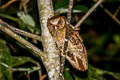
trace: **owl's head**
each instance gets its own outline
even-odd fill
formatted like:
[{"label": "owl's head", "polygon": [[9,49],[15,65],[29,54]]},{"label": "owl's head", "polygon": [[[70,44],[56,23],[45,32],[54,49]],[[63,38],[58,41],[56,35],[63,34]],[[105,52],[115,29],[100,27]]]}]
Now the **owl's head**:
[{"label": "owl's head", "polygon": [[64,28],[65,28],[66,20],[67,19],[63,16],[53,16],[55,17],[50,17],[52,18],[48,19],[48,28],[50,32],[52,32],[60,30]]}]

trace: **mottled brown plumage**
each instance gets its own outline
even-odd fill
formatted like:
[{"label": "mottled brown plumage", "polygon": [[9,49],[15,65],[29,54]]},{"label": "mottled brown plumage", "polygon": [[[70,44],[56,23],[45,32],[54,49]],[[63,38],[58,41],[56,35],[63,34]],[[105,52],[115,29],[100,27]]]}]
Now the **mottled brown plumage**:
[{"label": "mottled brown plumage", "polygon": [[[69,27],[69,36],[68,45],[66,57],[68,61],[72,64],[72,66],[78,70],[84,71],[88,69],[88,65],[87,54],[86,50],[82,41],[82,38],[80,36],[78,31],[73,30],[73,26],[71,24]],[[65,28],[66,22],[67,22],[65,17],[63,16],[56,16],[58,17],[53,17],[49,19],[48,20],[48,27],[49,31],[51,34],[56,43],[58,48],[61,52],[62,57],[64,55],[63,52],[64,44],[65,36],[66,26]]]}]

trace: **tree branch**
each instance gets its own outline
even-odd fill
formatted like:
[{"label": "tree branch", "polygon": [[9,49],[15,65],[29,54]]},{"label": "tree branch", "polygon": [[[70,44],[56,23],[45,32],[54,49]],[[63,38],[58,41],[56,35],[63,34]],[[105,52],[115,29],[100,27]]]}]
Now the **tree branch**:
[{"label": "tree branch", "polygon": [[27,32],[14,27],[10,25],[6,24],[8,28],[9,28],[14,32],[22,35],[36,40],[41,41],[42,41],[40,36]]},{"label": "tree branch", "polygon": [[118,19],[117,19],[116,15],[113,14],[107,9],[102,5],[100,5],[101,9],[102,7],[106,13],[114,20],[120,25],[120,20]]},{"label": "tree branch", "polygon": [[70,0],[69,2],[67,15],[67,20],[69,24],[71,19],[71,14],[73,5],[73,1],[75,0]]},{"label": "tree branch", "polygon": [[18,0],[11,0],[9,1],[5,4],[0,7],[1,8],[5,8],[9,6],[11,4],[17,1]]},{"label": "tree branch", "polygon": [[89,10],[81,19],[75,26],[74,28],[76,28],[80,26],[81,26],[81,25],[87,18],[99,5],[104,1],[102,0],[100,0],[90,9]]},{"label": "tree branch", "polygon": [[[113,15],[108,9],[103,6],[103,4],[100,4],[100,7],[103,8],[106,13],[115,21],[116,21],[116,24],[117,22],[120,26],[120,20],[116,17],[120,10],[120,6],[119,6]],[[92,1],[96,2],[96,0],[94,0]]]},{"label": "tree branch", "polygon": [[7,27],[11,25],[9,25],[0,19],[0,30],[4,32],[19,42],[31,50],[37,54],[32,53],[35,55],[40,56],[41,56],[41,59],[44,55],[43,52],[35,46],[29,42],[25,40],[25,39],[13,32],[9,29]]},{"label": "tree branch", "polygon": [[29,68],[13,68],[8,65],[4,63],[0,62],[0,65],[2,65],[7,68],[13,71],[22,71],[20,72],[26,71],[30,74],[31,73],[37,71],[41,69],[41,67],[34,67],[33,69]]},{"label": "tree branch", "polygon": [[41,26],[42,33],[41,38],[42,36],[42,42],[44,50],[44,53],[45,51],[47,57],[46,58],[43,63],[45,64],[46,69],[48,73],[49,80],[61,80],[59,75],[60,73],[60,53],[56,46],[54,41],[50,33],[49,32],[47,25],[47,22],[48,18],[52,17],[53,16],[54,16],[53,6],[52,4],[52,0],[38,0],[38,8],[40,17],[40,21],[42,28]]},{"label": "tree branch", "polygon": [[68,10],[67,17],[66,30],[65,34],[64,47],[63,52],[65,56],[62,56],[61,59],[61,75],[63,73],[64,69],[65,60],[66,56],[66,53],[68,45],[69,35],[69,27],[71,18],[71,14],[73,5],[73,0],[69,0]]},{"label": "tree branch", "polygon": [[66,24],[66,29],[65,36],[64,47],[64,51],[63,49],[64,53],[67,49],[69,36],[69,28],[71,17],[71,13],[73,4],[73,0],[70,0],[69,3],[67,16],[67,20],[68,22]]}]

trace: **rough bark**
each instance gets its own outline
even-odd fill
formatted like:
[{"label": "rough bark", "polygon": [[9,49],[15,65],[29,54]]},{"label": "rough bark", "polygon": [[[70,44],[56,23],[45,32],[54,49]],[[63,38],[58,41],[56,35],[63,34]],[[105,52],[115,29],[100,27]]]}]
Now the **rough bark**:
[{"label": "rough bark", "polygon": [[38,6],[39,14],[40,18],[39,16],[41,27],[42,33],[41,38],[42,36],[42,42],[44,50],[45,55],[46,53],[46,58],[45,58],[43,63],[44,63],[45,66],[48,73],[49,80],[60,80],[60,75],[59,77],[60,69],[60,55],[59,55],[60,53],[58,49],[57,49],[54,41],[50,33],[49,32],[48,28],[47,27],[47,22],[48,18],[52,17],[53,16],[54,16],[53,6],[52,4],[52,0],[38,0]]}]

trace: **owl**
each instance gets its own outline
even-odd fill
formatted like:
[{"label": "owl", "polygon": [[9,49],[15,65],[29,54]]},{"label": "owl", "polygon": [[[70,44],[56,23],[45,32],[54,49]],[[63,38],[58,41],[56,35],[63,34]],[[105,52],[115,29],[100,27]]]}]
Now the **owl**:
[{"label": "owl", "polygon": [[[82,38],[80,36],[78,31],[74,30],[72,25],[70,23],[69,28],[69,34],[68,38],[69,37],[68,41],[68,45],[67,49],[66,58],[72,65],[75,69],[82,71],[84,71],[88,69],[88,65],[87,54],[85,46],[84,46]],[[67,22],[65,17],[63,16],[53,16],[55,17],[50,17],[52,18],[48,19],[48,27],[49,31],[51,34],[55,42],[57,47],[60,51],[62,56],[64,56],[63,52],[64,46],[65,37],[66,25]]]}]

